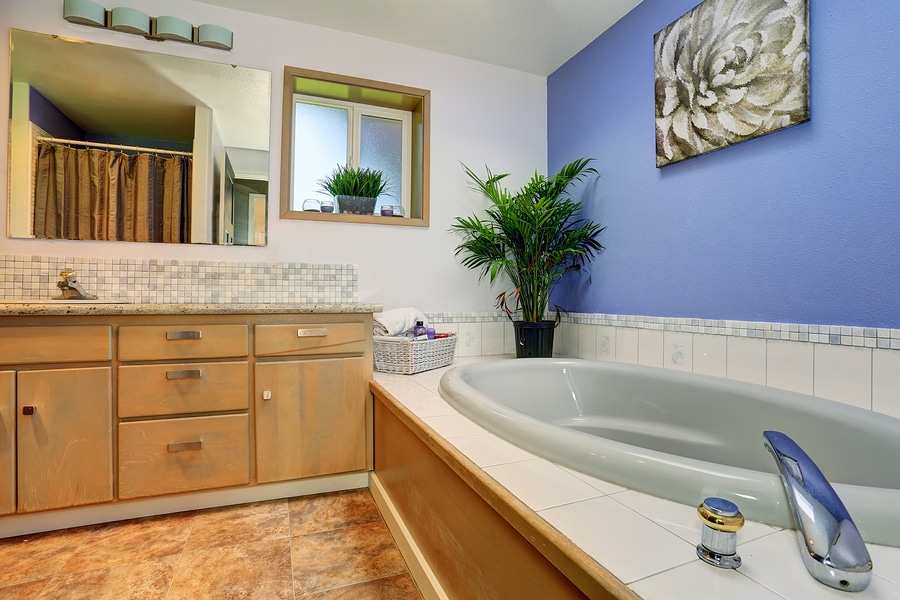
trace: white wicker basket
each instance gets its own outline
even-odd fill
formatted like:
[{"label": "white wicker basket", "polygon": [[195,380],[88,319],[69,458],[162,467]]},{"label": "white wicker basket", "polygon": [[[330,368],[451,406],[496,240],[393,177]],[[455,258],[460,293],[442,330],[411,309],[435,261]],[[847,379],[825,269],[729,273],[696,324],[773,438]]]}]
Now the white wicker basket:
[{"label": "white wicker basket", "polygon": [[455,353],[456,335],[451,333],[447,338],[413,341],[403,337],[374,336],[374,351],[375,367],[377,371],[402,374],[411,374],[441,367],[451,364]]}]

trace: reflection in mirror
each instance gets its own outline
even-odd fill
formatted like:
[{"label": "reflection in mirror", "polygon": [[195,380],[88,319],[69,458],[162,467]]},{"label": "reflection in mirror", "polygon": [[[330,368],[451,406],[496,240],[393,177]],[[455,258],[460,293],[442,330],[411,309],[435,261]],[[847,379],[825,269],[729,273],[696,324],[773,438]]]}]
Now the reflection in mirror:
[{"label": "reflection in mirror", "polygon": [[269,149],[271,72],[11,29],[11,60],[9,237],[20,238],[75,239],[266,245]]}]

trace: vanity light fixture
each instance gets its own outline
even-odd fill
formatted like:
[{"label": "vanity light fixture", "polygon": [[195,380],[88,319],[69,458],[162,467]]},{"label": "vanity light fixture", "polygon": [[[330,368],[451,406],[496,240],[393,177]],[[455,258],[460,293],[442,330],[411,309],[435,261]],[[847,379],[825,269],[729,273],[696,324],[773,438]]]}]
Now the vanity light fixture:
[{"label": "vanity light fixture", "polygon": [[83,25],[99,27],[106,27],[106,10],[101,6],[90,0],[65,0],[64,5],[64,19],[70,22]]},{"label": "vanity light fixture", "polygon": [[231,50],[233,43],[233,33],[229,30],[221,26],[209,24],[201,24],[198,29],[197,43],[204,46],[226,50]]},{"label": "vanity light fixture", "polygon": [[203,24],[198,27],[183,19],[173,16],[152,17],[139,10],[126,7],[118,7],[108,10],[90,0],[64,0],[64,19],[75,24],[104,28],[119,32],[141,35],[150,40],[161,41],[169,40],[195,44],[227,51],[233,49],[233,32],[224,27],[211,24]]},{"label": "vanity light fixture", "polygon": [[187,21],[173,16],[161,16],[156,19],[156,29],[155,33],[156,37],[165,40],[171,40],[192,43],[193,39],[193,25]]},{"label": "vanity light fixture", "polygon": [[139,35],[149,35],[151,30],[151,20],[149,15],[135,9],[124,7],[112,8],[110,23],[110,27],[115,30],[121,32]]}]

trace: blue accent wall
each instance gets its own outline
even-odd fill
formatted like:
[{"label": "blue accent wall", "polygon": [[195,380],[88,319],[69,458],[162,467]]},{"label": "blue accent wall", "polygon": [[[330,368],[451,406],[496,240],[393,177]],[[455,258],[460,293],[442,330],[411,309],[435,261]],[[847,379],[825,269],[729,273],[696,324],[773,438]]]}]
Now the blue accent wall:
[{"label": "blue accent wall", "polygon": [[695,0],[646,0],[548,78],[548,169],[552,174],[563,164],[581,156],[595,157],[600,177],[585,184],[578,193],[586,200],[586,215],[608,226],[601,239],[608,249],[589,266],[590,276],[571,277],[560,285],[553,299],[569,311],[580,312],[900,328],[900,6],[896,0],[810,0],[811,121],[658,170],[655,166],[653,35],[698,4]]},{"label": "blue accent wall", "polygon": [[67,139],[84,140],[84,131],[64,114],[51,102],[33,87],[31,87],[29,96],[30,110],[30,120],[52,137]]}]

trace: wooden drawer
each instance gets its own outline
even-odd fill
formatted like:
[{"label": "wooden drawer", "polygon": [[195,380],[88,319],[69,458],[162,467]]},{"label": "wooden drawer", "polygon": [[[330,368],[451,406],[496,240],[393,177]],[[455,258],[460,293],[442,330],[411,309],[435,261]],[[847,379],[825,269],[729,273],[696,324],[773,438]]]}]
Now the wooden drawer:
[{"label": "wooden drawer", "polygon": [[176,360],[214,358],[241,357],[249,355],[248,325],[187,325],[151,326],[121,326],[118,331],[118,356],[121,361],[155,360]]},{"label": "wooden drawer", "polygon": [[184,414],[248,409],[249,378],[247,361],[214,363],[171,363],[159,365],[136,365],[120,366],[118,370],[118,414],[119,418]]},{"label": "wooden drawer", "polygon": [[35,327],[0,327],[0,364],[30,364],[108,361],[112,359],[111,344],[111,327],[107,325],[69,325],[71,326]]},{"label": "wooden drawer", "polygon": [[249,417],[245,414],[119,423],[119,499],[125,499],[238,485],[249,484]]},{"label": "wooden drawer", "polygon": [[323,324],[262,325],[256,325],[255,355],[260,356],[277,356],[361,353],[365,351],[366,343],[366,329],[364,323],[325,323]]}]

